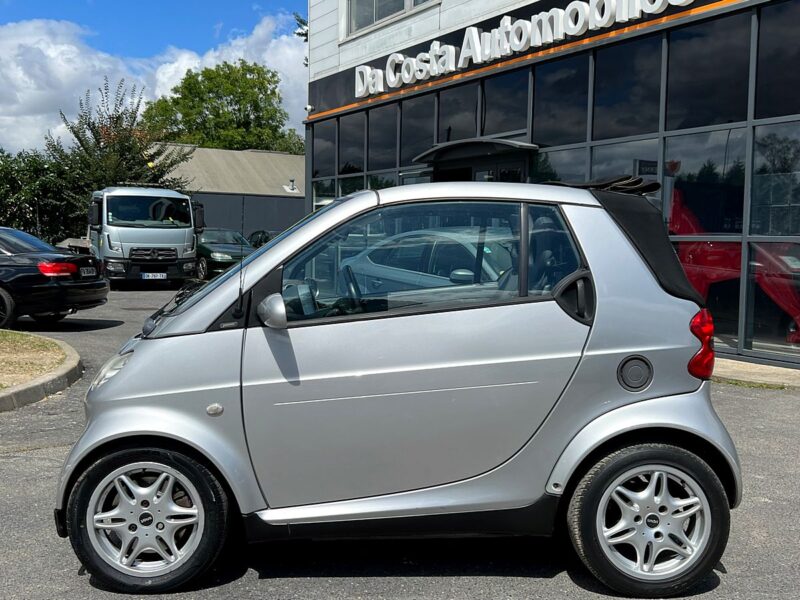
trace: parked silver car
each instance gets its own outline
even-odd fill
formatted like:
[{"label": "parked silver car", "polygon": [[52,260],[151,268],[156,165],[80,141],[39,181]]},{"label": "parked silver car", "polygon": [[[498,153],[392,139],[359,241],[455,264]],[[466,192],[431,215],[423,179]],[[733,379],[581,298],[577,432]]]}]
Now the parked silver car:
[{"label": "parked silver car", "polygon": [[[549,535],[563,522],[582,561],[602,582],[625,594],[648,597],[677,594],[702,580],[719,560],[728,541],[729,509],[740,504],[741,478],[735,447],[709,401],[709,382],[714,360],[712,319],[684,275],[666,235],[660,213],[641,196],[551,186],[492,183],[425,184],[358,193],[319,210],[207,284],[184,293],[160,311],[97,374],[86,397],[87,428],[66,459],[57,494],[55,522],[89,572],[111,588],[134,592],[171,590],[204,573],[219,555],[236,521],[242,519],[250,540],[351,534],[470,533]],[[379,264],[384,283],[390,270],[404,273],[387,285],[364,279],[363,259]],[[432,254],[444,238],[453,257],[431,275]]]}]

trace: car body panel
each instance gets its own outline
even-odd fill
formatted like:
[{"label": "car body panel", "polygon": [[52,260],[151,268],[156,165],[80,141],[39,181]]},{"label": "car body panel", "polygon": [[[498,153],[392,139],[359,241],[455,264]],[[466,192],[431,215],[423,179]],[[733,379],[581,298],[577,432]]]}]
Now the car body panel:
[{"label": "car body panel", "polygon": [[[554,300],[446,312],[403,316],[275,330],[265,327],[248,328],[244,348],[242,383],[244,421],[254,467],[270,506],[280,507],[386,494],[447,483],[489,471],[516,453],[528,440],[555,403],[577,365],[589,328],[566,315]],[[545,349],[532,340],[550,339]]]},{"label": "car body panel", "polygon": [[[87,394],[88,426],[69,454],[59,483],[58,509],[65,507],[69,479],[77,465],[93,451],[123,438],[156,437],[184,443],[194,448],[216,467],[230,486],[242,511],[249,512],[263,509],[266,505],[252,470],[243,431],[239,387],[239,367],[243,330],[211,332],[201,340],[199,336],[182,336],[159,340],[134,339],[123,347],[130,359],[119,373],[98,387],[96,378]],[[218,416],[209,415],[206,408],[216,403],[224,410]],[[196,352],[200,343],[212,348],[214,352]]]}]

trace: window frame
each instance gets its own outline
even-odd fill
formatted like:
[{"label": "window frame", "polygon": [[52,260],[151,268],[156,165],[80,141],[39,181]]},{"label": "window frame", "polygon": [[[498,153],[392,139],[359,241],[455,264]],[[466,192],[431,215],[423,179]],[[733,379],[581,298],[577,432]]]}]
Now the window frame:
[{"label": "window frame", "polygon": [[[520,257],[528,255],[530,230],[529,217],[529,209],[530,205],[551,206],[557,211],[571,240],[577,254],[579,270],[590,272],[583,250],[571,224],[566,216],[560,203],[548,200],[474,197],[460,198],[431,198],[413,199],[385,205],[374,206],[350,216],[347,220],[336,224],[305,244],[290,255],[251,288],[251,306],[255,307],[268,296],[274,293],[282,293],[285,267],[298,256],[343,225],[370,213],[388,206],[399,206],[411,204],[424,204],[434,202],[463,202],[506,203],[518,205],[520,222]],[[532,295],[528,289],[528,276],[527,269],[520,269],[516,297],[482,304],[388,310],[383,312],[371,312],[289,321],[286,329],[331,325],[358,321],[406,317],[447,312],[475,310],[520,304],[556,301],[555,293]],[[265,328],[259,320],[251,315],[247,327]],[[552,287],[554,292],[559,288],[561,281]]]},{"label": "window frame", "polygon": [[[345,42],[357,37],[367,34],[388,24],[406,17],[406,16],[433,6],[441,4],[441,0],[424,0],[415,6],[415,0],[404,0],[404,5],[403,9],[376,20],[374,20],[369,24],[357,29],[351,29],[351,16],[353,0],[340,0],[343,7],[342,13],[345,15],[342,31],[344,35],[340,41]],[[374,5],[376,0],[373,0],[373,17],[375,12]]]}]

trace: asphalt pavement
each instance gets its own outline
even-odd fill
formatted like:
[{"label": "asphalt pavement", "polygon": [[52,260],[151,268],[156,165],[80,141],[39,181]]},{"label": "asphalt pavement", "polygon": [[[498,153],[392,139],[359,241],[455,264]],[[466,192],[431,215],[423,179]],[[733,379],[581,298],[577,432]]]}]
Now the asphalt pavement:
[{"label": "asphalt pavement", "polygon": [[[502,598],[599,598],[613,596],[590,577],[564,542],[522,538],[280,542],[240,548],[198,588],[175,594],[170,598],[364,598],[409,599]],[[127,338],[139,331],[143,320],[175,292],[163,289],[112,291],[108,305],[69,317],[59,325],[44,327],[24,319],[18,328],[65,340],[79,352],[87,369],[84,378],[63,393],[18,410],[0,414],[0,599],[107,598],[115,595],[101,589],[82,569],[67,541],[56,536],[52,518],[56,481],[63,459],[84,426],[82,399],[93,375]],[[713,403],[736,441],[743,465],[745,487],[743,505],[732,513],[732,528],[728,549],[716,571],[693,593],[708,599],[794,599],[800,597],[800,516],[800,390],[761,389],[714,383]]]}]

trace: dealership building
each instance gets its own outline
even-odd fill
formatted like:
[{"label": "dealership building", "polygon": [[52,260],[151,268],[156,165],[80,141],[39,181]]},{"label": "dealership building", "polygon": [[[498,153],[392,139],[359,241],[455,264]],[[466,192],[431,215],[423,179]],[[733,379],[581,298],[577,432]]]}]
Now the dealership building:
[{"label": "dealership building", "polygon": [[307,123],[306,204],[309,210],[356,190],[433,181],[584,181],[631,173],[661,183],[661,190],[648,199],[662,209],[675,248],[692,284],[705,298],[716,320],[718,352],[800,366],[800,0],[540,0],[534,3],[493,0],[309,0],[309,114]]}]

